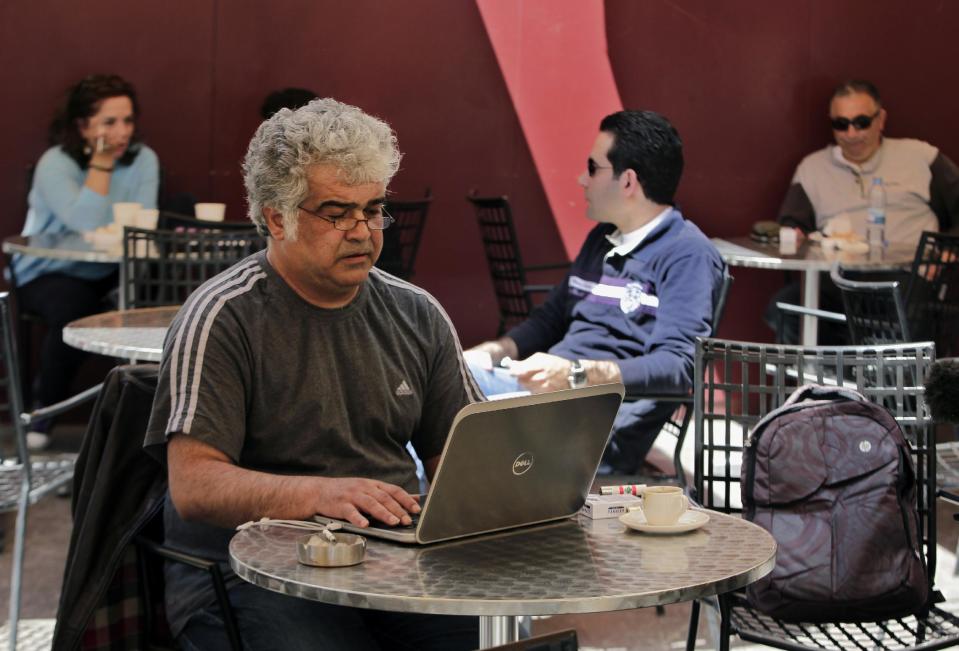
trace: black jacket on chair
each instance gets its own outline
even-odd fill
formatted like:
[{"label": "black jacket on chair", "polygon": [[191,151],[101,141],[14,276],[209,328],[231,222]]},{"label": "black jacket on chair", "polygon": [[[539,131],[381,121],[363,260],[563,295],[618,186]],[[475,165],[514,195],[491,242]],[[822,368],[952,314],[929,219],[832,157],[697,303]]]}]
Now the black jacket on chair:
[{"label": "black jacket on chair", "polygon": [[74,521],[61,593],[53,644],[53,649],[102,648],[143,648],[141,633],[144,627],[130,618],[142,619],[142,608],[130,606],[138,595],[136,560],[131,543],[134,537],[161,509],[166,488],[166,472],[159,462],[144,451],[143,444],[157,382],[158,366],[153,364],[117,367],[109,373],[98,398],[81,447],[74,477],[72,513]]}]

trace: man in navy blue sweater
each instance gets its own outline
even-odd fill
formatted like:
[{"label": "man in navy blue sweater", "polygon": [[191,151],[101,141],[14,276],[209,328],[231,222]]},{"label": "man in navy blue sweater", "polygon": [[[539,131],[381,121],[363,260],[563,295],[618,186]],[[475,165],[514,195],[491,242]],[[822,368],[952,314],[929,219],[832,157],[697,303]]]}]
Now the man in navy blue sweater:
[{"label": "man in navy blue sweater", "polygon": [[[622,381],[629,394],[685,394],[693,385],[694,338],[711,334],[713,305],[722,284],[724,263],[712,243],[674,207],[674,195],[683,170],[682,143],[675,129],[662,115],[649,111],[620,111],[604,118],[579,183],[584,187],[588,217],[599,223],[589,234],[565,279],[530,317],[499,339],[481,344],[467,353],[471,368],[486,395],[521,390],[537,393],[588,385]],[[624,402],[614,425],[614,435],[605,460],[611,472],[635,474],[675,405],[646,400]],[[508,370],[493,369],[507,358]]]}]

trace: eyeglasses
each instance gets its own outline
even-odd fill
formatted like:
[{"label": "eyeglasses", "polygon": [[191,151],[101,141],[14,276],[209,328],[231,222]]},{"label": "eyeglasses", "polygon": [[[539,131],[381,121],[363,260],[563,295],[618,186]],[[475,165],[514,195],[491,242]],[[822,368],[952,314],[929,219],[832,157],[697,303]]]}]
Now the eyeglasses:
[{"label": "eyeglasses", "polygon": [[351,207],[331,206],[322,207],[317,211],[307,209],[302,206],[297,206],[301,210],[331,223],[336,230],[343,231],[349,231],[356,227],[358,223],[363,222],[371,230],[384,230],[394,223],[395,219],[388,213],[383,205],[379,205],[362,209],[367,218],[363,219],[351,216],[353,212],[360,208],[356,206]]},{"label": "eyeglasses", "polygon": [[871,116],[864,115],[859,115],[851,119],[843,117],[837,118],[832,118],[830,122],[833,130],[842,132],[847,131],[851,124],[857,131],[862,131],[870,128],[874,119],[879,115],[880,111],[878,109],[877,112]]},{"label": "eyeglasses", "polygon": [[598,169],[612,169],[612,166],[608,166],[598,165],[592,158],[588,158],[587,163],[587,168],[588,176],[593,177]]}]

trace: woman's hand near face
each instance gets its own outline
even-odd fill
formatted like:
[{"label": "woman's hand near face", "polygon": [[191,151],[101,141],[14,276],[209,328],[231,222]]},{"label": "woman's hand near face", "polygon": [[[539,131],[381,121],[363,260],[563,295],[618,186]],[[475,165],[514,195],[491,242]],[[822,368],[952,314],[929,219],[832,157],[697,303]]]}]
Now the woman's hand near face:
[{"label": "woman's hand near face", "polygon": [[107,138],[106,128],[101,125],[95,128],[96,136],[90,144],[92,152],[90,161],[91,167],[95,166],[99,167],[112,168],[115,163],[115,157],[116,147],[112,147]]}]

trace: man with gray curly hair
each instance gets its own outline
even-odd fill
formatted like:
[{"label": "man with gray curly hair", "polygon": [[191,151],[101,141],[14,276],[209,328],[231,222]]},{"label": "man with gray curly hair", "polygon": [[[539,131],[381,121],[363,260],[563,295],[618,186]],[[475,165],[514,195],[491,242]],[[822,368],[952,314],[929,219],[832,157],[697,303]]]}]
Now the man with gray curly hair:
[{"label": "man with gray curly hair", "polygon": [[[283,109],[259,127],[251,142],[243,165],[251,219],[269,239],[267,247],[201,286],[181,308],[167,336],[146,446],[166,446],[169,486],[164,515],[165,541],[176,549],[218,561],[227,579],[229,595],[246,649],[393,649],[473,649],[478,641],[476,618],[401,614],[328,605],[278,594],[239,580],[228,567],[227,544],[237,524],[262,518],[309,520],[318,513],[365,527],[372,520],[407,525],[418,511],[416,465],[405,447],[411,443],[431,478],[453,419],[462,405],[481,398],[464,365],[455,329],[438,303],[423,290],[374,268],[390,218],[385,209],[387,185],[401,161],[395,136],[387,124],[351,106],[323,98],[294,111]],[[206,572],[173,563],[166,570],[167,612],[173,633],[184,648],[226,648],[224,623]]]}]

